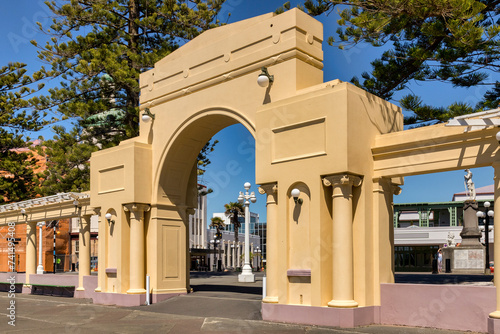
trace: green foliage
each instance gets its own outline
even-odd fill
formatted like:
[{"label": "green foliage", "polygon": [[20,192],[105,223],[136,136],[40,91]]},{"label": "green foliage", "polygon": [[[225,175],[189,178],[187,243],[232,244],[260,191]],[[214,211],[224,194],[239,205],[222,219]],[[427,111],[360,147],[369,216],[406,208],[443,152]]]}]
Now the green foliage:
[{"label": "green foliage", "polygon": [[70,132],[66,132],[65,128],[60,126],[53,127],[55,134],[53,139],[44,142],[44,147],[39,147],[39,154],[46,156],[47,170],[39,175],[41,186],[40,192],[43,196],[47,196],[62,192],[80,192],[89,190],[90,168],[89,162],[91,153],[98,149],[98,145],[88,137],[82,139],[81,134],[81,130],[77,127],[73,128]]},{"label": "green foliage", "polygon": [[212,217],[210,227],[215,227],[216,229],[216,239],[221,239],[222,237],[221,230],[224,229],[225,225],[223,221],[220,217]]},{"label": "green foliage", "polygon": [[[120,131],[121,138],[129,138],[138,135],[139,75],[142,71],[152,68],[155,63],[173,51],[184,41],[194,38],[203,31],[219,25],[215,19],[223,0],[191,1],[130,0],[126,1],[96,0],[80,1],[72,0],[61,2],[49,1],[48,6],[55,16],[49,28],[39,27],[53,38],[43,46],[39,46],[35,40],[31,42],[40,48],[39,58],[51,66],[50,70],[43,69],[40,74],[61,81],[59,86],[49,90],[49,95],[32,100],[39,109],[55,109],[66,117],[81,119],[115,108],[125,111],[123,127]],[[117,132],[112,128],[109,132]]]},{"label": "green foliage", "polygon": [[414,115],[405,117],[405,124],[415,127],[426,125],[430,122],[432,123],[439,122],[445,122],[452,118],[474,112],[474,109],[468,105],[463,103],[454,103],[447,107],[435,107],[424,104],[421,98],[414,95],[408,95],[403,98],[400,101],[401,106],[405,109],[413,112]]},{"label": "green foliage", "polygon": [[[183,0],[171,1],[149,0],[123,0],[119,1],[105,0],[67,0],[46,2],[54,15],[50,26],[45,27],[38,23],[39,28],[52,38],[44,45],[31,41],[39,50],[38,57],[49,66],[35,73],[35,77],[50,79],[56,83],[55,87],[48,89],[45,95],[33,97],[30,102],[35,111],[50,111],[60,115],[60,119],[73,119],[76,128],[67,132],[62,128],[55,128],[56,138],[47,144],[46,154],[51,161],[41,192],[46,195],[56,191],[86,190],[89,186],[88,161],[91,151],[116,145],[122,140],[136,136],[139,132],[139,74],[153,67],[154,63],[165,57],[184,43],[206,30],[220,25],[216,17],[225,0]],[[80,135],[81,140],[71,140],[70,136]]]},{"label": "green foliage", "polygon": [[230,217],[231,224],[233,224],[234,228],[235,243],[239,241],[238,235],[239,229],[241,225],[238,218],[244,213],[244,207],[242,203],[236,202],[228,202],[230,203],[224,205],[225,208],[225,212],[226,216]]},{"label": "green foliage", "polygon": [[18,150],[29,147],[29,138],[23,135],[25,131],[35,131],[39,130],[48,123],[42,118],[47,115],[27,111],[28,104],[26,100],[30,95],[35,93],[44,86],[36,84],[38,79],[26,75],[26,65],[21,63],[9,63],[8,65],[0,68],[0,190],[0,203],[19,201],[35,196],[37,186],[33,171],[35,167],[35,162],[29,149]]},{"label": "green foliage", "polygon": [[220,141],[216,140],[209,140],[204,146],[201,150],[197,157],[197,175],[200,176],[204,175],[206,171],[206,167],[211,164],[211,162],[209,158],[210,153],[214,151],[216,145]]},{"label": "green foliage", "polygon": [[[489,75],[498,73],[500,66],[500,58],[498,50],[500,27],[499,22],[500,2],[489,0],[343,0],[338,1],[322,0],[306,0],[304,6],[311,15],[330,13],[337,7],[340,17],[338,21],[340,27],[337,32],[339,48],[352,47],[361,42],[369,43],[375,47],[385,45],[390,47],[380,58],[373,61],[371,73],[362,73],[361,79],[353,78],[353,83],[382,98],[390,100],[396,92],[407,88],[410,81],[439,81],[448,82],[457,87],[471,87],[479,85],[491,85],[495,87],[485,95],[483,101],[474,107],[456,103],[445,108],[435,108],[404,98],[401,102],[402,106],[414,112],[416,116],[407,118],[407,122],[442,122],[455,115],[479,111],[485,108],[496,108],[500,95],[497,82],[488,82]],[[335,45],[333,37],[328,39],[329,43]]]}]

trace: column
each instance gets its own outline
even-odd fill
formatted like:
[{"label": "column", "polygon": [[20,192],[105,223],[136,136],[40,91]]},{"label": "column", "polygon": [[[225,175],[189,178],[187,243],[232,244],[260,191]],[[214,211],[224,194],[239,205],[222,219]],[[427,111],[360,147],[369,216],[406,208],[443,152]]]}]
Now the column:
[{"label": "column", "polygon": [[250,261],[250,262],[253,268],[254,266],[254,261],[255,257],[254,246],[252,242],[250,245],[250,254],[253,254],[253,258]]},{"label": "column", "polygon": [[381,305],[381,300],[380,283],[394,283],[394,246],[394,225],[391,221],[391,219],[397,220],[398,212],[392,212],[393,195],[398,195],[402,192],[400,187],[392,183],[390,178],[376,178],[372,179],[373,203],[372,238],[374,243],[371,251],[373,255],[374,291],[374,305]]},{"label": "column", "polygon": [[266,184],[259,187],[259,193],[267,195],[266,207],[267,209],[267,235],[266,280],[266,296],[262,301],[266,303],[278,303],[278,256],[277,258],[278,250],[278,245],[276,241],[278,238],[278,229],[277,225],[278,209],[277,203],[278,189],[277,183],[273,183],[271,184]]},{"label": "column", "polygon": [[103,217],[101,217],[101,208],[93,208],[93,214],[98,216],[98,261],[97,265],[98,277],[98,286],[96,287],[95,292],[101,292],[104,287],[105,290],[105,282],[106,278],[105,274],[106,262],[106,245],[108,237],[107,236],[106,225],[108,224],[103,224]]},{"label": "column", "polygon": [[204,209],[204,198],[202,195],[199,200],[200,200],[200,209],[198,210],[200,218],[201,234],[201,247],[202,249],[206,248],[207,236],[206,234],[207,232],[206,212]]},{"label": "column", "polygon": [[37,268],[36,262],[37,258],[36,249],[36,222],[27,222],[26,250],[26,284],[29,285],[29,275],[36,274],[36,266]]},{"label": "column", "polygon": [[240,267],[241,265],[241,242],[238,242],[236,246],[237,248],[237,252],[236,259],[237,267]]},{"label": "column", "polygon": [[346,174],[342,175],[334,175],[323,178],[324,186],[333,186],[332,199],[332,215],[333,255],[332,253],[333,275],[333,298],[327,305],[331,307],[349,308],[358,306],[358,304],[354,299],[353,268],[353,226],[352,190],[353,186],[360,186],[362,181],[361,177]]},{"label": "column", "polygon": [[233,268],[234,271],[236,267],[235,259],[236,249],[235,251],[236,246],[234,240],[231,245],[231,265]]},{"label": "column", "polygon": [[39,247],[38,255],[38,259],[37,274],[44,274],[43,259],[43,233],[42,229],[45,224],[45,222],[38,222],[37,225],[39,228],[39,242],[38,249]]},{"label": "column", "polygon": [[450,219],[450,226],[457,226],[457,208],[455,205],[454,207],[450,207],[448,208]]},{"label": "column", "polygon": [[226,249],[228,245],[228,243],[224,240],[223,239],[223,244],[222,251],[223,249],[222,260],[223,260],[222,263],[224,270],[227,266],[227,253]]},{"label": "column", "polygon": [[76,291],[84,291],[83,280],[84,276],[90,276],[90,265],[91,267],[90,258],[91,249],[90,244],[90,235],[91,215],[85,215],[79,218],[79,261],[79,285]]},{"label": "column", "polygon": [[394,228],[398,228],[399,218],[399,213],[398,209],[394,209],[393,220],[393,222]]},{"label": "column", "polygon": [[[494,171],[494,222],[500,222],[500,162],[493,163]],[[496,289],[496,310],[488,315],[492,318],[500,319],[500,270],[494,270],[494,282]],[[500,258],[500,224],[494,228],[494,254],[495,262],[498,262]]]},{"label": "column", "polygon": [[149,205],[133,203],[125,205],[125,211],[131,212],[130,213],[129,221],[130,219],[130,283],[128,291],[127,289],[127,294],[141,294],[146,292],[145,287],[145,243],[144,220],[144,213],[150,209]]}]

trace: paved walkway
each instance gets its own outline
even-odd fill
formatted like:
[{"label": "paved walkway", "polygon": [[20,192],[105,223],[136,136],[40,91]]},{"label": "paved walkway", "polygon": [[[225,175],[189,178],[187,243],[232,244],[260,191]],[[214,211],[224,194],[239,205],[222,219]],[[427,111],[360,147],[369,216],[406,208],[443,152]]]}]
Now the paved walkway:
[{"label": "paved walkway", "polygon": [[0,333],[114,333],[291,333],[335,333],[354,334],[358,333],[389,334],[457,334],[463,332],[392,326],[370,326],[347,329],[272,323],[261,320],[260,307],[262,277],[258,274],[256,283],[238,283],[235,275],[208,275],[192,274],[191,283],[194,293],[178,297],[154,305],[128,308],[123,307],[94,305],[90,300],[56,297],[16,294],[15,327],[8,325],[7,308],[11,299],[7,293],[0,293]]}]

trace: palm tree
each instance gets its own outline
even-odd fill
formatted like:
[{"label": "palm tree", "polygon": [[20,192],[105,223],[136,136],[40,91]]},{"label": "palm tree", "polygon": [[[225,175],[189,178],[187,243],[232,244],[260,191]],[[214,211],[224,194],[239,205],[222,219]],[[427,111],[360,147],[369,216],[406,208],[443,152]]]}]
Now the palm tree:
[{"label": "palm tree", "polygon": [[239,216],[243,214],[244,210],[243,204],[238,202],[228,202],[230,203],[224,205],[226,210],[225,213],[230,219],[230,220],[234,227],[234,232],[235,242],[238,242],[238,233],[240,225],[239,219]]},{"label": "palm tree", "polygon": [[213,217],[212,219],[211,217],[211,222],[210,227],[215,227],[216,229],[216,239],[221,239],[221,228],[222,230],[225,226],[223,219],[219,217]]}]

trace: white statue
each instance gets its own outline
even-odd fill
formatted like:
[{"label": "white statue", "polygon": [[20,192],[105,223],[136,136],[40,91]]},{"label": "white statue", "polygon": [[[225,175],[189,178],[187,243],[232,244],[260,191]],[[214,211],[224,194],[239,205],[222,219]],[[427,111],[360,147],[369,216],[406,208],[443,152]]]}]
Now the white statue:
[{"label": "white statue", "polygon": [[464,182],[466,190],[466,194],[469,196],[469,200],[475,201],[476,199],[476,195],[474,183],[473,184],[472,177],[473,175],[470,169],[465,169],[466,174],[464,177]]},{"label": "white statue", "polygon": [[454,247],[456,243],[455,242],[455,237],[454,233],[450,231],[451,232],[448,232],[447,242],[448,246],[453,247]]}]

